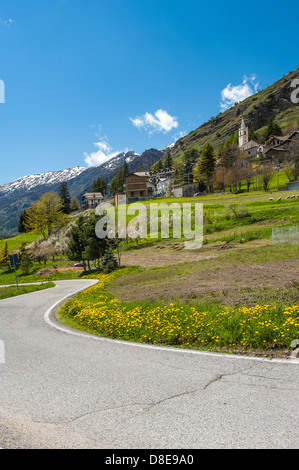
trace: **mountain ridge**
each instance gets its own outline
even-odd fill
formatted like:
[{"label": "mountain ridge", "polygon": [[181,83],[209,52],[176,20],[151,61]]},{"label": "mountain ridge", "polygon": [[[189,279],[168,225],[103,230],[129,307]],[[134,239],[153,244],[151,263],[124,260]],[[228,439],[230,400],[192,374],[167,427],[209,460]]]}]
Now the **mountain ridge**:
[{"label": "mountain ridge", "polygon": [[76,196],[80,200],[85,192],[91,190],[92,182],[102,174],[109,184],[125,161],[127,161],[130,171],[146,170],[162,157],[166,150],[149,149],[144,151],[141,155],[132,150],[127,152],[122,152],[108,161],[96,166],[88,167],[75,166],[75,167],[63,170],[51,171],[34,175],[28,175],[17,179],[13,181],[0,186],[0,234],[12,236],[17,234],[17,227],[19,218],[22,211],[26,209],[42,195],[47,192],[56,192],[61,182],[67,181],[71,196]]},{"label": "mountain ridge", "polygon": [[28,190],[30,190],[37,186],[41,184],[53,184],[57,182],[67,181],[68,180],[79,175],[83,171],[85,171],[86,167],[75,166],[64,170],[50,171],[32,175],[26,175],[6,184],[0,185],[0,193],[11,192],[19,188],[25,187]]}]

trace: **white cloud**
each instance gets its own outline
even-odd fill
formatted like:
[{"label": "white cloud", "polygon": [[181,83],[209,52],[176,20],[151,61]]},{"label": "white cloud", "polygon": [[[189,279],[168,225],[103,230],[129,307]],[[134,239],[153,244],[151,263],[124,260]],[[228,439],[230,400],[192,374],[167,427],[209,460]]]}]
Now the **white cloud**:
[{"label": "white cloud", "polygon": [[149,134],[156,132],[160,132],[167,133],[173,129],[178,127],[179,125],[177,118],[172,116],[168,114],[165,110],[160,109],[155,112],[154,115],[147,112],[142,116],[138,116],[135,118],[130,118],[133,125],[139,129],[143,128],[148,130]]},{"label": "white cloud", "polygon": [[11,26],[14,22],[15,24],[15,20],[10,18],[11,19],[6,20],[1,17],[0,18],[0,24],[2,24],[6,26]]},{"label": "white cloud", "polygon": [[97,149],[96,151],[89,154],[88,153],[84,153],[85,161],[88,166],[96,166],[107,162],[119,154],[121,152],[113,152],[112,148],[107,141],[106,138],[101,138],[99,141],[94,143],[94,144]]},{"label": "white cloud", "polygon": [[186,129],[185,131],[181,131],[174,134],[174,137],[175,141],[176,141],[184,137],[188,134],[188,132]]},{"label": "white cloud", "polygon": [[258,89],[259,83],[256,82],[256,78],[254,74],[249,77],[245,75],[241,84],[234,86],[230,83],[222,90],[221,95],[222,100],[220,104],[222,110],[226,110],[232,106],[237,102],[243,101],[243,100],[256,93],[257,93]]}]

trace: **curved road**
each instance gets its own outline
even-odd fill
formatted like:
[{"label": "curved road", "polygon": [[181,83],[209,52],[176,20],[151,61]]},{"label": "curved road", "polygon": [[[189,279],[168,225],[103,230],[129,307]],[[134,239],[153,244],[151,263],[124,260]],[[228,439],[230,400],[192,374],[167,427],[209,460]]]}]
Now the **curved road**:
[{"label": "curved road", "polygon": [[80,334],[59,325],[55,320],[53,313],[61,299],[93,284],[93,281],[58,281],[55,288],[0,301],[0,339],[5,348],[5,355],[0,366],[0,448],[52,448],[160,449],[243,448],[299,448],[298,419],[298,405],[299,363],[295,361],[263,360],[134,345]]}]

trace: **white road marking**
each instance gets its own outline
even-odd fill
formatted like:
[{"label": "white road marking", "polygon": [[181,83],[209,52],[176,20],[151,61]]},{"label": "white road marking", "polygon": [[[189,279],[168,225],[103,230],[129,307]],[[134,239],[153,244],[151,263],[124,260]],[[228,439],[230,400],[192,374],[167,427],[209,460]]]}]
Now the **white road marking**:
[{"label": "white road marking", "polygon": [[245,356],[241,355],[220,353],[179,348],[167,347],[143,344],[141,343],[135,343],[121,340],[111,339],[84,333],[65,327],[61,324],[54,323],[51,319],[51,316],[54,316],[59,306],[63,304],[66,300],[87,289],[88,288],[82,288],[66,296],[51,306],[44,315],[45,322],[52,328],[64,333],[79,337],[86,338],[97,341],[106,342],[125,345],[129,347],[136,347],[161,351],[174,352],[180,354],[189,354],[205,356],[221,357],[231,359],[252,360],[266,362],[276,362],[290,364],[299,364],[299,360],[293,356],[289,359],[269,358],[263,358],[251,356]]}]

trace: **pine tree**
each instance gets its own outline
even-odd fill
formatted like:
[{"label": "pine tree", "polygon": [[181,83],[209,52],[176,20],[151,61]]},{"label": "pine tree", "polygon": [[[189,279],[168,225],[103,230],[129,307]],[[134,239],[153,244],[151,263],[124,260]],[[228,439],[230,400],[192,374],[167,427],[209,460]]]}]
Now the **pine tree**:
[{"label": "pine tree", "polygon": [[127,161],[125,161],[123,167],[123,177],[126,178],[129,174],[129,167]]},{"label": "pine tree", "polygon": [[105,196],[107,189],[107,182],[104,176],[105,175],[100,175],[97,179],[93,181],[92,188],[92,192],[98,192]]},{"label": "pine tree", "polygon": [[104,255],[102,262],[102,268],[104,273],[107,274],[116,269],[117,269],[118,265],[117,261],[114,255],[110,249],[107,249]]},{"label": "pine tree", "polygon": [[239,134],[237,130],[233,136],[232,141],[232,145],[238,145],[239,139]]},{"label": "pine tree", "polygon": [[274,122],[273,118],[269,118],[266,129],[265,130],[263,136],[265,143],[271,137],[277,135],[279,135],[278,136],[282,134],[282,131],[279,125]]},{"label": "pine tree", "polygon": [[190,163],[195,163],[196,161],[199,157],[199,151],[194,147],[190,149],[189,149],[184,152],[184,154],[183,158],[185,163],[188,161],[192,162]]},{"label": "pine tree", "polygon": [[181,182],[181,175],[183,171],[183,165],[181,164],[176,164],[175,168],[174,179],[174,184],[180,184]]},{"label": "pine tree", "polygon": [[205,176],[207,180],[207,186],[210,191],[210,180],[213,175],[216,165],[216,160],[214,150],[211,144],[207,143],[204,147],[204,148],[201,155],[198,166],[199,173]]},{"label": "pine tree", "polygon": [[182,169],[181,176],[182,180],[185,182],[189,183],[193,182],[193,165],[191,161],[189,160],[188,159]]},{"label": "pine tree", "polygon": [[84,228],[85,226],[85,237],[86,243],[85,248],[83,254],[83,258],[87,260],[90,269],[89,261],[97,261],[98,265],[100,260],[103,256],[107,248],[107,239],[101,239],[97,237],[96,232],[96,225],[100,217],[94,215],[96,214],[91,214],[91,217],[85,221]]},{"label": "pine tree", "polygon": [[62,203],[62,209],[65,214],[70,214],[71,210],[70,208],[71,206],[71,198],[67,183],[68,182],[61,182],[59,186],[59,195],[61,199]]},{"label": "pine tree", "polygon": [[84,254],[86,247],[86,233],[84,223],[84,219],[81,215],[76,222],[76,224],[72,228],[70,236],[70,240],[68,246],[68,250],[67,255],[70,260],[78,261],[82,261],[84,266],[84,271],[86,271],[86,267]]},{"label": "pine tree", "polygon": [[[250,128],[249,131],[248,135],[249,141],[251,140],[255,140],[253,141],[257,140],[257,137],[253,128]],[[238,141],[237,142],[238,144]]]},{"label": "pine tree", "polygon": [[113,195],[116,195],[114,194],[118,193],[118,180],[116,175],[112,180],[110,186],[110,190]]},{"label": "pine tree", "polygon": [[27,232],[26,223],[26,218],[27,212],[25,208],[21,213],[18,224],[18,233],[22,234]]},{"label": "pine tree", "polygon": [[167,169],[172,168],[173,162],[173,161],[170,151],[168,151],[164,162],[164,168]]},{"label": "pine tree", "polygon": [[155,163],[152,167],[152,170],[153,172],[158,171],[162,169],[163,169],[163,164],[161,159],[156,162]]}]

